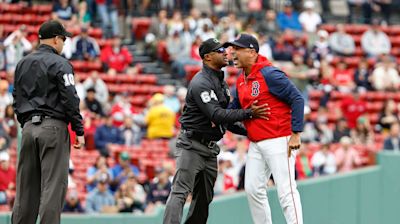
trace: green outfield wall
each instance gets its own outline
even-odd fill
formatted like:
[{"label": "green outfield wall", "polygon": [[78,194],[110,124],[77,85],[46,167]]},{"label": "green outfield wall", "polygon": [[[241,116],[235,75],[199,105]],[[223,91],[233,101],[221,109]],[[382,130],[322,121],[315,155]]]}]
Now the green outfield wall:
[{"label": "green outfield wall", "polygon": [[[349,173],[317,178],[299,182],[299,189],[303,206],[304,220],[304,224],[395,224],[400,223],[400,154],[386,152],[378,153],[377,161],[378,165],[372,167],[360,169]],[[252,223],[245,193],[238,193],[233,195],[220,197],[215,198],[210,208],[209,224],[250,224]],[[62,224],[162,224],[163,208],[160,208],[152,215],[63,215]],[[273,216],[273,224],[285,224],[284,218],[277,198],[276,189],[273,188],[268,191],[269,200]],[[10,214],[2,214],[0,217],[0,224],[10,224]]]}]

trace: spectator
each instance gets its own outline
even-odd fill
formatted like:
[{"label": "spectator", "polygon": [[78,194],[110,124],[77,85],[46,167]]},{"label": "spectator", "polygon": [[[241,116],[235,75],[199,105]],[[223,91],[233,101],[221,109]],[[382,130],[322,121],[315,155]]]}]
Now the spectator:
[{"label": "spectator", "polygon": [[353,71],[349,69],[348,70],[347,65],[344,61],[345,60],[340,60],[336,66],[333,71],[333,76],[332,83],[340,92],[349,93],[355,88],[355,84],[353,79],[354,77]]},{"label": "spectator", "polygon": [[134,212],[139,211],[143,211],[146,205],[146,203],[145,205],[147,195],[142,185],[138,183],[138,180],[136,176],[132,173],[128,175],[128,178],[126,182],[124,183],[126,184],[128,189],[133,193],[134,197]]},{"label": "spectator", "polygon": [[166,204],[166,202],[170,193],[172,184],[169,180],[169,175],[164,168],[160,168],[156,170],[156,178],[155,178],[153,183],[150,184],[149,189],[147,196],[147,200],[146,198],[147,204],[146,213],[153,211],[155,206],[162,205]]},{"label": "spectator", "polygon": [[[352,23],[354,22],[353,20],[354,16],[361,18],[361,21],[355,21],[356,24],[357,23],[362,23],[369,24],[371,19],[371,13],[370,4],[368,0],[347,0],[347,3],[349,12],[347,21],[348,23]],[[361,9],[362,13],[362,16],[357,15],[357,9]]]},{"label": "spectator", "polygon": [[141,130],[139,126],[133,121],[132,117],[128,116],[126,116],[124,120],[124,122],[123,126],[120,127],[124,140],[124,145],[128,146],[139,145],[142,137]]},{"label": "spectator", "polygon": [[178,98],[176,96],[176,89],[174,86],[170,85],[165,85],[164,88],[164,103],[169,109],[175,113],[176,113],[179,111],[180,105]]},{"label": "spectator", "polygon": [[111,171],[108,167],[106,160],[106,157],[100,155],[97,158],[94,165],[88,168],[87,172],[86,185],[86,191],[89,192],[96,188],[97,184],[98,181],[102,174],[106,174],[111,178],[109,179],[113,179],[113,176]]},{"label": "spectator", "polygon": [[95,98],[96,91],[95,88],[91,87],[92,88],[87,89],[86,97],[84,102],[85,102],[86,107],[92,112],[100,116],[104,116],[105,115],[103,111],[101,103]]},{"label": "spectator", "polygon": [[158,38],[155,39],[164,40],[168,35],[168,24],[167,11],[162,9],[158,13],[158,17],[153,17],[152,20],[151,25],[149,29],[149,33],[146,35],[153,34]]},{"label": "spectator", "polygon": [[306,10],[299,14],[299,21],[301,24],[304,31],[308,33],[315,33],[317,30],[317,26],[321,24],[322,22],[321,16],[316,12],[314,10],[315,6],[314,2],[308,0],[304,2],[304,10]]},{"label": "spectator", "polygon": [[139,170],[136,166],[131,163],[131,158],[128,152],[121,152],[118,158],[118,164],[116,164],[112,169],[111,168],[113,177],[112,184],[112,190],[118,189],[118,188],[121,184],[125,183],[129,176],[129,175],[133,174],[136,176],[140,175],[139,174]]},{"label": "spectator", "polygon": [[110,116],[103,118],[103,125],[99,126],[96,130],[95,135],[95,142],[96,148],[101,154],[102,155],[108,157],[109,155],[109,150],[110,144],[124,144],[124,140],[123,140],[121,132],[118,128],[113,125],[113,118]]},{"label": "spectator", "polygon": [[283,12],[279,12],[277,18],[277,22],[279,27],[281,31],[293,31],[300,32],[302,31],[302,27],[299,20],[299,16],[297,12],[293,10],[292,4],[289,0],[284,3],[284,8]]},{"label": "spectator", "polygon": [[11,33],[3,42],[5,49],[6,62],[7,62],[6,66],[6,70],[12,72],[14,72],[15,69],[17,64],[22,58],[24,54],[32,50],[32,46],[31,44],[26,38],[27,33],[25,25],[21,25],[19,29]]},{"label": "spectator", "polygon": [[306,144],[302,144],[299,149],[298,154],[296,157],[295,169],[296,173],[296,179],[299,180],[306,179],[313,176],[313,168],[311,162],[311,156],[307,148],[307,146]]},{"label": "spectator", "polygon": [[318,37],[318,40],[317,40],[312,48],[310,57],[314,60],[314,62],[317,66],[315,67],[318,67],[320,61],[324,59],[328,61],[329,63],[332,59],[332,51],[330,47],[329,48],[329,43],[328,41],[329,35],[327,31],[323,30],[319,30],[317,33]]},{"label": "spectator", "polygon": [[9,86],[8,82],[5,80],[0,80],[0,118],[4,118],[5,112],[5,110],[7,106],[12,104],[13,103],[13,99],[12,95],[8,92]]},{"label": "spectator", "polygon": [[69,0],[58,0],[54,2],[52,11],[53,11],[52,15],[52,19],[57,20],[58,20],[63,24],[67,26],[73,26],[77,24],[76,10]]},{"label": "spectator", "polygon": [[132,56],[126,47],[121,46],[121,38],[117,36],[113,38],[113,41],[112,46],[107,46],[102,49],[101,54],[101,60],[103,64],[106,69],[104,70],[108,71],[108,69],[113,69],[117,72],[120,73],[124,73],[132,62],[133,58]]},{"label": "spectator", "polygon": [[218,157],[218,173],[214,188],[214,193],[215,195],[226,194],[232,193],[236,191],[236,186],[233,175],[230,171],[232,171],[233,165],[233,155],[231,152],[227,151],[228,152],[222,152]]},{"label": "spectator", "polygon": [[127,116],[131,116],[134,114],[135,110],[133,106],[131,104],[129,97],[126,93],[122,93],[124,94],[120,95],[114,104],[111,109],[111,116],[113,119],[113,125],[117,127],[121,127],[123,125],[124,119]]},{"label": "spectator", "polygon": [[308,54],[309,54],[306,44],[303,41],[303,40],[301,36],[295,36],[295,38],[293,42],[293,55],[296,54],[298,54],[302,56],[304,61],[308,58]]},{"label": "spectator", "polygon": [[135,192],[130,188],[128,186],[125,182],[124,184],[120,185],[119,189],[117,190],[115,194],[115,198],[116,204],[120,213],[130,213],[138,211],[142,212],[143,210],[143,206],[142,202],[137,203],[139,202],[135,199]]},{"label": "spectator", "polygon": [[373,71],[371,77],[371,83],[375,90],[382,91],[397,91],[399,86],[400,86],[400,79],[398,71],[397,71],[393,62],[389,55],[383,55],[382,60],[382,62],[376,65],[376,67]]},{"label": "spectator", "polygon": [[10,165],[10,157],[7,151],[0,151],[0,204],[6,204],[10,201],[11,191],[15,191],[16,177],[16,172],[14,168]]},{"label": "spectator", "polygon": [[81,77],[81,73],[80,75],[79,73],[74,75],[75,81],[75,88],[78,96],[80,100],[80,102],[81,104],[84,100],[86,96],[86,90],[82,82]]},{"label": "spectator", "polygon": [[354,73],[354,79],[356,86],[365,90],[372,90],[372,86],[370,82],[370,75],[371,73],[369,68],[368,61],[364,58],[362,58],[359,63],[357,68]]},{"label": "spectator", "polygon": [[145,118],[145,122],[147,125],[147,138],[151,139],[164,138],[168,139],[173,137],[174,135],[175,114],[164,104],[164,96],[158,93],[153,96],[150,101],[150,107],[147,113]]},{"label": "spectator", "polygon": [[350,135],[354,144],[367,146],[372,147],[374,143],[374,135],[370,122],[366,116],[362,116],[358,117],[356,126],[352,131],[351,129]]},{"label": "spectator", "polygon": [[350,137],[350,129],[348,128],[348,124],[346,120],[347,119],[341,118],[336,122],[335,129],[333,133],[333,143],[339,143],[340,139],[345,136]]},{"label": "spectator", "polygon": [[202,60],[199,54],[199,48],[202,42],[201,37],[197,35],[195,38],[195,39],[191,47],[191,56],[190,54],[191,59],[192,59],[198,62],[201,62]]},{"label": "spectator", "polygon": [[69,163],[68,176],[68,183],[67,187],[68,191],[70,189],[75,189],[77,186],[76,182],[73,177],[73,175],[75,168],[74,170],[74,165],[71,159],[69,159]]},{"label": "spectator", "polygon": [[265,17],[265,18],[262,22],[258,22],[256,28],[257,33],[258,33],[261,35],[263,35],[271,37],[276,34],[276,32],[280,30],[276,19],[276,14],[274,10],[270,9],[268,10],[266,10]]},{"label": "spectator", "polygon": [[92,17],[88,9],[88,6],[86,1],[81,1],[79,4],[78,12],[77,15],[78,25],[82,27],[83,26],[90,26],[90,24],[92,21]]},{"label": "spectator", "polygon": [[107,174],[103,173],[99,178],[97,181],[97,187],[87,195],[86,204],[86,212],[89,213],[103,213],[107,212],[116,211],[115,202],[114,198],[111,192],[108,190],[109,178]]},{"label": "spectator", "polygon": [[309,82],[308,71],[308,66],[304,64],[304,59],[302,55],[298,54],[294,54],[293,57],[293,67],[292,67],[287,71],[290,78],[298,89],[299,89],[302,94],[305,101],[306,103],[308,100],[308,86]]},{"label": "spectator", "polygon": [[[331,112],[329,112],[325,109],[327,108],[320,107],[318,111],[319,114],[318,114],[315,126],[317,133],[317,142],[325,143],[329,143],[332,142],[333,138],[333,131],[329,128],[328,123],[328,118],[326,115]],[[326,114],[322,116],[318,116],[321,114],[320,113],[324,114]]]},{"label": "spectator", "polygon": [[339,24],[337,25],[336,26],[336,32],[330,34],[329,43],[330,48],[331,48],[336,55],[341,56],[349,56],[354,54],[355,50],[355,43],[351,35],[347,34],[345,28],[343,24]]},{"label": "spectator", "polygon": [[348,127],[351,129],[355,128],[357,123],[357,120],[359,117],[367,112],[367,105],[366,101],[360,98],[360,94],[358,90],[356,88],[351,96],[345,97],[341,100],[341,109],[343,116],[347,121],[348,123]]},{"label": "spectator", "polygon": [[98,72],[96,71],[92,71],[90,77],[89,77],[84,81],[83,86],[84,86],[86,90],[90,88],[94,88],[96,93],[95,96],[98,101],[103,105],[107,103],[109,95],[108,89],[106,84],[105,83],[99,76]]},{"label": "spectator", "polygon": [[178,78],[184,78],[186,74],[184,67],[186,65],[194,65],[199,64],[201,63],[190,58],[191,48],[191,44],[187,43],[185,39],[180,35],[178,31],[175,31],[172,35],[167,38],[167,51],[169,55],[172,62],[171,66],[172,72],[173,77]]},{"label": "spectator", "polygon": [[16,138],[17,136],[17,123],[13,107],[12,105],[7,105],[5,109],[5,113],[2,124],[3,126],[3,128],[8,135],[9,138]]},{"label": "spectator", "polygon": [[315,152],[313,156],[311,158],[311,166],[312,164],[314,176],[317,175],[317,176],[324,175],[334,174],[336,171],[336,161],[335,156],[329,149],[329,144],[324,144],[319,151]]},{"label": "spectator", "polygon": [[389,54],[391,50],[391,43],[388,36],[383,32],[380,30],[379,21],[375,20],[374,21],[371,27],[371,28],[364,33],[361,38],[361,45],[363,50],[367,55],[369,57],[376,57],[382,54]]},{"label": "spectator", "polygon": [[76,60],[87,60],[92,61],[96,59],[99,55],[100,54],[100,50],[96,40],[88,35],[88,28],[86,27],[82,27],[81,30],[80,35],[73,38],[72,41],[72,49],[73,53],[72,58]]},{"label": "spectator", "polygon": [[[259,53],[260,54],[267,58],[268,60],[272,61],[274,60],[273,56],[273,52],[272,50],[270,41],[267,36],[260,36],[259,38],[259,42],[260,46]],[[229,55],[230,55],[229,51],[228,54]]]},{"label": "spectator", "polygon": [[272,47],[272,51],[273,57],[275,60],[282,61],[291,61],[292,59],[293,50],[293,46],[286,41],[284,36],[282,35],[280,35],[275,38],[275,42]]},{"label": "spectator", "polygon": [[317,136],[318,134],[316,130],[314,121],[312,120],[311,119],[311,110],[309,106],[305,106],[304,111],[304,119],[305,119],[303,131],[301,137],[301,141],[307,143],[311,142],[315,142],[317,140],[318,136]]},{"label": "spectator", "polygon": [[382,109],[379,115],[378,124],[380,128],[380,132],[381,131],[384,133],[388,133],[390,128],[391,128],[392,124],[400,122],[398,115],[397,117],[396,108],[396,104],[394,100],[390,99],[388,100],[386,100]]},{"label": "spectator", "polygon": [[390,133],[388,137],[384,140],[384,144],[383,149],[386,150],[391,150],[395,152],[400,152],[400,126],[398,122],[394,122],[396,123],[392,123],[390,129]]},{"label": "spectator", "polygon": [[372,5],[371,7],[373,10],[381,13],[381,16],[385,19],[381,22],[387,25],[391,24],[390,23],[390,19],[392,8],[393,5],[392,0],[373,0],[371,5]]},{"label": "spectator", "polygon": [[64,213],[83,213],[85,212],[82,206],[78,197],[78,192],[75,190],[70,190],[67,195],[65,204],[63,210]]},{"label": "spectator", "polygon": [[354,149],[351,145],[352,141],[350,137],[345,136],[341,138],[340,142],[340,146],[335,152],[335,157],[337,166],[337,170],[340,172],[345,172],[350,171],[357,167],[361,165],[361,160],[356,149]]},{"label": "spectator", "polygon": [[[117,7],[114,0],[95,0],[97,8],[97,15],[100,15],[102,24],[102,28],[104,37],[108,38],[113,37],[115,37],[119,35],[119,31],[118,16]],[[111,33],[109,30],[110,26],[111,28]]]}]

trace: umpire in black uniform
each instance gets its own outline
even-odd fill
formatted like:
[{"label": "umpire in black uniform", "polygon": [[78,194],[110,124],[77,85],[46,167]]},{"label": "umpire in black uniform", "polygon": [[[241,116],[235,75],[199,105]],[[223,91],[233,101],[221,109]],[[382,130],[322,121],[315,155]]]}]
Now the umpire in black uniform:
[{"label": "umpire in black uniform", "polygon": [[233,123],[254,117],[260,117],[265,118],[268,108],[264,105],[260,106],[252,105],[251,109],[241,110],[226,109],[230,101],[229,87],[224,80],[224,73],[220,70],[227,65],[227,55],[221,43],[216,38],[211,38],[202,43],[199,49],[200,56],[203,60],[203,69],[197,74],[194,77],[189,85],[186,101],[180,121],[182,126],[182,130],[177,140],[177,170],[175,175],[171,192],[167,202],[163,224],[180,224],[182,216],[183,206],[189,193],[192,193],[192,201],[188,215],[185,223],[190,224],[206,224],[208,216],[208,208],[213,198],[213,189],[217,174],[217,156],[219,152],[219,148],[216,144],[223,136],[226,129],[238,134],[246,135],[246,130],[240,126]]},{"label": "umpire in black uniform", "polygon": [[48,21],[41,25],[39,31],[40,45],[36,51],[23,58],[16,67],[14,88],[13,92],[14,100],[13,106],[22,128],[22,139],[17,171],[17,189],[15,202],[13,210],[11,224],[35,224],[39,212],[41,224],[59,224],[67,187],[70,152],[70,139],[67,126],[70,123],[77,136],[74,148],[80,149],[84,144],[82,119],[79,109],[79,101],[74,84],[73,66],[66,59],[60,56],[66,39],[71,36],[58,21]]}]

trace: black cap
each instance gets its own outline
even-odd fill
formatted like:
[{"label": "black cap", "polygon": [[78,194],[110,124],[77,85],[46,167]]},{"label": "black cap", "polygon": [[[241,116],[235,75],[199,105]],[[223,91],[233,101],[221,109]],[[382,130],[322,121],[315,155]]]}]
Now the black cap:
[{"label": "black cap", "polygon": [[204,55],[214,51],[224,46],[215,38],[209,38],[200,45],[199,50],[199,54],[201,58],[204,58]]},{"label": "black cap", "polygon": [[260,51],[259,50],[259,45],[257,39],[253,36],[249,34],[240,34],[235,40],[231,42],[227,42],[223,44],[223,47],[234,46],[245,48],[255,49],[256,52]]},{"label": "black cap", "polygon": [[72,34],[66,31],[63,25],[59,22],[55,20],[51,20],[44,23],[40,26],[39,33],[39,39],[45,39],[52,38],[56,36],[59,36],[72,37]]}]

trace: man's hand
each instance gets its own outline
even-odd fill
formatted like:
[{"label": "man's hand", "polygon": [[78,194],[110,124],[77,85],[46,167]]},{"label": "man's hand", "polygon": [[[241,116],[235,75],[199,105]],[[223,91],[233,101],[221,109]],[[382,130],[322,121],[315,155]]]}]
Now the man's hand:
[{"label": "man's hand", "polygon": [[298,133],[292,133],[292,134],[289,140],[288,145],[288,156],[290,159],[292,151],[293,150],[298,150],[300,147],[301,143],[300,134]]},{"label": "man's hand", "polygon": [[258,101],[256,99],[251,106],[250,109],[252,110],[252,114],[253,118],[261,118],[266,120],[270,120],[269,119],[266,115],[268,115],[270,114],[269,109],[270,111],[270,107],[268,107],[268,104],[264,104],[259,106],[257,106]]},{"label": "man's hand", "polygon": [[73,146],[75,149],[80,149],[85,145],[85,141],[84,136],[76,136],[75,143]]}]

